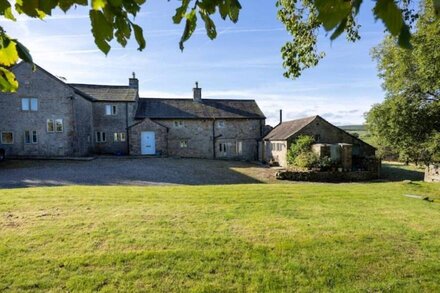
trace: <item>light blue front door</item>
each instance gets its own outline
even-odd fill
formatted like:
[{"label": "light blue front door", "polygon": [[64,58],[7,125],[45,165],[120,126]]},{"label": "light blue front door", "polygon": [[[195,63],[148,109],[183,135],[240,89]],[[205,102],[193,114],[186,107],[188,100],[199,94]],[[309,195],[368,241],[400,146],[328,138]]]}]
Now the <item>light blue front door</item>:
[{"label": "light blue front door", "polygon": [[141,154],[144,155],[153,155],[156,153],[155,146],[155,133],[151,131],[147,131],[149,132],[142,132],[141,135]]}]

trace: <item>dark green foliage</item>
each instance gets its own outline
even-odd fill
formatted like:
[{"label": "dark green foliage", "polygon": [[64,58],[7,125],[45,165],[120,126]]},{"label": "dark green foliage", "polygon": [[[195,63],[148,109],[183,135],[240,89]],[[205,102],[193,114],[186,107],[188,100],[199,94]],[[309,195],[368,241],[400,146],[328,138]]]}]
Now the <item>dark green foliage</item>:
[{"label": "dark green foliage", "polygon": [[379,76],[383,78],[383,84],[387,97],[383,103],[375,105],[367,115],[367,123],[370,131],[378,143],[379,149],[385,151],[391,150],[399,155],[400,159],[406,162],[423,162],[428,163],[437,157],[434,138],[438,137],[436,133],[440,131],[440,68],[437,64],[440,64],[440,20],[435,18],[433,9],[430,5],[426,5],[417,23],[417,30],[413,36],[413,50],[405,50],[395,45],[391,37],[387,37],[380,46],[374,49],[373,56],[378,61]]}]

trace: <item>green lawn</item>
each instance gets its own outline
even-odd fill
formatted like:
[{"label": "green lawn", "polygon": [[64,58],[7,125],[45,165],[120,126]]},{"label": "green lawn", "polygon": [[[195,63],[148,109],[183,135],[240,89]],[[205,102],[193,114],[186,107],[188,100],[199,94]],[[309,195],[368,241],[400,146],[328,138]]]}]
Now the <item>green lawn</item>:
[{"label": "green lawn", "polygon": [[[262,291],[307,292],[332,290],[342,292],[357,291],[440,292],[440,185],[423,183],[372,183],[368,184],[308,184],[151,187],[61,187],[0,190],[0,291],[19,291],[23,290],[60,292],[75,291],[152,291],[159,292],[182,291],[210,292]],[[428,195],[437,200],[433,203],[402,196],[404,194]]]}]

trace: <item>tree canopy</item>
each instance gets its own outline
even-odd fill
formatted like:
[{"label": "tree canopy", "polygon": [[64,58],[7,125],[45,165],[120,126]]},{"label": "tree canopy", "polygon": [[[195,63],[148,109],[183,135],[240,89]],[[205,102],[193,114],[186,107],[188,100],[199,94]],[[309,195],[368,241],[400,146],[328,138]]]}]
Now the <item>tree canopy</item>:
[{"label": "tree canopy", "polygon": [[[317,36],[321,29],[331,33],[330,39],[334,40],[345,32],[349,41],[355,41],[359,39],[359,27],[356,18],[361,8],[362,0],[278,0],[276,4],[279,10],[278,17],[292,37],[281,49],[285,71],[284,75],[289,78],[299,77],[304,69],[317,65],[320,59],[324,57],[324,53],[317,50]],[[60,9],[66,13],[73,7],[80,6],[90,6],[89,14],[91,29],[96,45],[106,55],[111,49],[110,42],[115,39],[121,46],[125,47],[129,39],[134,36],[140,51],[147,47],[142,28],[134,22],[135,17],[140,11],[146,0],[47,0],[43,1],[25,0],[0,0],[0,15],[12,21],[16,21],[16,15],[25,15],[29,17],[43,19],[50,17],[55,9]],[[192,35],[197,27],[199,18],[203,21],[207,36],[211,39],[216,38],[217,34],[213,16],[218,15],[224,20],[229,20],[235,23],[239,18],[239,14],[242,7],[238,0],[179,0],[172,21],[176,24],[185,23],[179,45],[180,49],[184,50],[184,44]],[[377,20],[381,20],[385,25],[386,30],[393,36],[397,38],[397,42],[401,48],[411,48],[410,29],[412,23],[417,17],[417,11],[409,8],[410,0],[377,0],[372,12]],[[11,36],[0,25],[0,91],[14,91],[19,87],[13,72],[9,69],[21,59],[26,62],[33,63],[31,55],[28,49],[16,39]],[[429,0],[437,18],[440,10],[440,0]]]},{"label": "tree canopy", "polygon": [[366,117],[368,126],[379,145],[381,149],[390,149],[399,154],[402,159],[407,162],[411,161],[428,163],[438,160],[440,145],[440,40],[440,20],[434,16],[434,12],[431,6],[425,5],[412,38],[413,50],[406,50],[399,47],[394,43],[392,37],[386,37],[382,44],[373,50],[373,57],[378,63],[379,75],[383,80],[383,87],[386,93],[386,98],[384,102],[373,106]]}]

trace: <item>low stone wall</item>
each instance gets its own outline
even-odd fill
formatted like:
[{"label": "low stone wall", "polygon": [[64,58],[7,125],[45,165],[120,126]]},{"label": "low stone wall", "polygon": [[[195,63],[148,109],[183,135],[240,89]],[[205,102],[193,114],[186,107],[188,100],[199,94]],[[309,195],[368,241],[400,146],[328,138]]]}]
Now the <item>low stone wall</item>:
[{"label": "low stone wall", "polygon": [[439,165],[435,166],[436,165],[431,165],[425,168],[425,174],[424,181],[427,182],[440,182],[440,167]]},{"label": "low stone wall", "polygon": [[362,171],[340,172],[332,172],[302,171],[281,171],[276,174],[276,178],[279,180],[302,181],[317,182],[348,182],[367,181],[377,179],[379,179],[379,175],[378,172],[370,171]]}]

